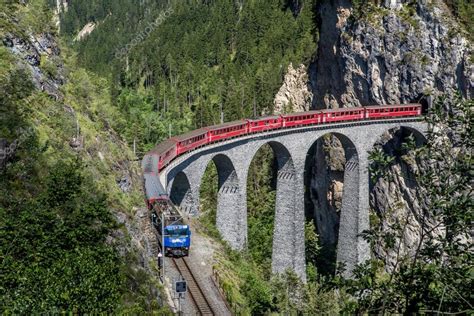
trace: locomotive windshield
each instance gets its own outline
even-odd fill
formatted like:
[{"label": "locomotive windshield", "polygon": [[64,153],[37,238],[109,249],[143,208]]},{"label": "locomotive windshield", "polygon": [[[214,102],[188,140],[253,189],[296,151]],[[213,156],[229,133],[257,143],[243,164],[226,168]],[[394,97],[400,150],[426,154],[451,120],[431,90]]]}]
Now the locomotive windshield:
[{"label": "locomotive windshield", "polygon": [[187,226],[167,226],[165,229],[165,235],[169,236],[170,237],[181,237],[188,236],[189,234],[189,227]]}]

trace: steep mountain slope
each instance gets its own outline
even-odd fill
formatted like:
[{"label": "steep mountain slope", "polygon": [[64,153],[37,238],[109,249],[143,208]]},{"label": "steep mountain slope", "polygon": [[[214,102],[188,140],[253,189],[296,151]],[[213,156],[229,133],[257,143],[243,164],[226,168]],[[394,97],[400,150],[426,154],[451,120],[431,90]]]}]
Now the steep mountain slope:
[{"label": "steep mountain slope", "polygon": [[43,1],[30,1],[25,4],[2,4],[0,63],[1,106],[0,111],[0,251],[2,271],[0,278],[0,311],[9,313],[106,312],[130,312],[141,313],[160,309],[157,299],[161,296],[154,274],[154,262],[146,255],[148,242],[142,232],[132,228],[142,220],[134,215],[142,203],[139,170],[133,153],[111,126],[124,119],[110,104],[109,95],[101,93],[108,87],[107,82],[78,67],[72,52],[61,49],[52,20],[52,12]]}]

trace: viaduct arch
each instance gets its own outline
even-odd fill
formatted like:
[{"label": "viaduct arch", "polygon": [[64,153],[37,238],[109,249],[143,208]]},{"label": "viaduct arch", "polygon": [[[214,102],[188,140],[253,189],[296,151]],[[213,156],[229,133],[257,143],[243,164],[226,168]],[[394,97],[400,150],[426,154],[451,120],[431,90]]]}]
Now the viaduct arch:
[{"label": "viaduct arch", "polygon": [[416,119],[394,120],[355,122],[305,127],[250,135],[207,146],[186,154],[176,159],[160,173],[159,179],[170,194],[171,199],[183,210],[192,215],[197,215],[204,210],[199,210],[199,193],[203,174],[211,160],[215,162],[218,172],[219,185],[216,224],[223,239],[234,249],[243,249],[247,243],[247,180],[250,163],[260,147],[268,143],[274,151],[278,167],[272,259],[272,271],[278,273],[291,268],[305,280],[305,257],[304,234],[305,212],[304,202],[305,186],[305,167],[307,163],[307,155],[312,145],[326,134],[336,135],[344,147],[346,160],[342,204],[337,251],[337,262],[345,264],[345,276],[350,276],[355,266],[370,258],[370,247],[360,235],[364,230],[369,229],[369,188],[368,153],[387,130],[403,128],[414,131],[417,142],[421,141],[427,130],[427,124]]}]

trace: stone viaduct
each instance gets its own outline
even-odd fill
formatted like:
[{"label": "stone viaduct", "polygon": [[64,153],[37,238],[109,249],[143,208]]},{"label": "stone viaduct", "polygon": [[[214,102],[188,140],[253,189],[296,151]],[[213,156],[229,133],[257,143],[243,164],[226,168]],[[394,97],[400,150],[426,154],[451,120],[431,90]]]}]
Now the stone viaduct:
[{"label": "stone viaduct", "polygon": [[311,159],[308,154],[313,144],[320,138],[327,134],[332,134],[338,137],[344,147],[346,160],[337,253],[337,261],[345,264],[346,276],[350,276],[356,264],[361,263],[370,258],[370,247],[359,234],[369,228],[369,190],[368,153],[385,132],[392,129],[406,128],[413,132],[417,141],[423,141],[427,128],[426,123],[414,119],[367,121],[323,125],[279,130],[236,138],[197,149],[176,159],[160,173],[160,180],[170,195],[171,200],[185,212],[194,215],[199,214],[199,196],[201,180],[208,164],[213,160],[218,170],[218,196],[216,224],[221,236],[235,249],[243,249],[247,244],[247,180],[249,167],[257,151],[265,144],[270,144],[277,161],[277,180],[272,258],[272,271],[278,273],[291,268],[305,280],[304,210],[305,174],[306,158]]}]

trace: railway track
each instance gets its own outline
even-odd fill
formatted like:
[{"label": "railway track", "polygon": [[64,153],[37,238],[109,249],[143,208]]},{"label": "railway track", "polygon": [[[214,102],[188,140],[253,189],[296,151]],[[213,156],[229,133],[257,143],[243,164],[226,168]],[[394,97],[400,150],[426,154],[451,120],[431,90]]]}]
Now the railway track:
[{"label": "railway track", "polygon": [[216,315],[206,297],[199,284],[193,274],[185,258],[173,258],[173,262],[177,269],[180,273],[187,283],[187,288],[190,295],[197,309],[201,315]]}]

